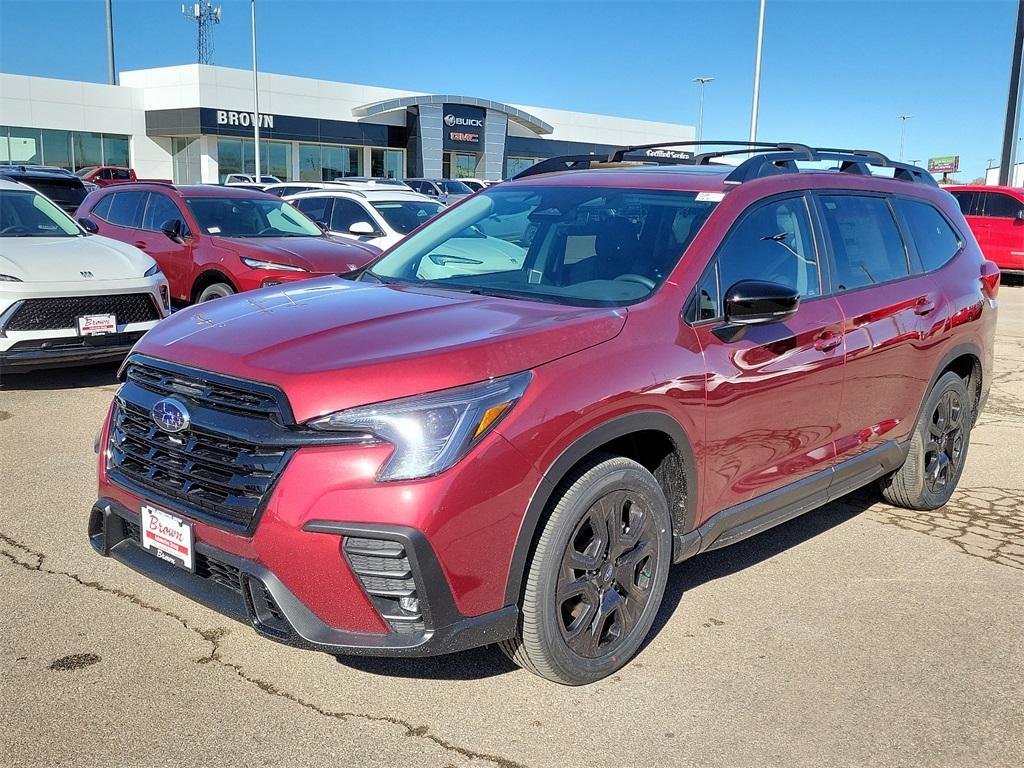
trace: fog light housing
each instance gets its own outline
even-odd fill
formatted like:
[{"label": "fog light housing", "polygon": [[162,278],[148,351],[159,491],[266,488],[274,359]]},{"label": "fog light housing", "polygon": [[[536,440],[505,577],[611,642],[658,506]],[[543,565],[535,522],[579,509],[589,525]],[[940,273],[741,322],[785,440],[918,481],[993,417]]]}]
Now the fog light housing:
[{"label": "fog light housing", "polygon": [[169,290],[167,284],[160,285],[160,294],[164,310],[168,313],[170,312],[170,303]]}]

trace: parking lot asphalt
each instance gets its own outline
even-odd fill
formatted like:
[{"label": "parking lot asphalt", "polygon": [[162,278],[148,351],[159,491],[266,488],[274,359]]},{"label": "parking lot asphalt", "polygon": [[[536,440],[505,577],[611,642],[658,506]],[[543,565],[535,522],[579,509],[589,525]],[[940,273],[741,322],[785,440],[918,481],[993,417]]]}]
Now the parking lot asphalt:
[{"label": "parking lot asphalt", "polygon": [[0,392],[0,765],[13,766],[83,765],[482,766],[1018,766],[1024,763],[1024,505],[1024,287],[1003,286],[992,396],[972,438],[966,470],[951,504],[935,513],[917,513],[886,507],[873,491],[862,491],[743,543],[690,560],[674,570],[653,636],[635,660],[612,678],[585,688],[559,687],[517,669],[492,648],[425,660],[343,659],[282,647],[92,552],[85,538],[86,516],[95,497],[93,439],[116,387],[113,368],[73,369],[7,377]]}]

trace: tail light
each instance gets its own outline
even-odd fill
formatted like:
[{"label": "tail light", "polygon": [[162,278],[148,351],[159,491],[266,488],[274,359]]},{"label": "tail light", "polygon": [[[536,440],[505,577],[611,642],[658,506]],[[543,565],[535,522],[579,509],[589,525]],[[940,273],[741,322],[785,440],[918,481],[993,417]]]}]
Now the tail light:
[{"label": "tail light", "polygon": [[1000,271],[997,265],[993,262],[989,260],[982,262],[980,279],[983,293],[988,299],[995,299],[998,294],[1000,279]]}]

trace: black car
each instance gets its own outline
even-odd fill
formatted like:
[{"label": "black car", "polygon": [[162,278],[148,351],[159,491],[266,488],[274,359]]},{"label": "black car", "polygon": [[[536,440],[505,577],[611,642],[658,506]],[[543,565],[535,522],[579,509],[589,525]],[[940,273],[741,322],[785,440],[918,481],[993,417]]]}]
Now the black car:
[{"label": "black car", "polygon": [[81,178],[66,170],[57,167],[25,165],[11,165],[9,166],[0,166],[0,177],[23,183],[33,188],[54,202],[70,215],[74,213],[89,191]]}]

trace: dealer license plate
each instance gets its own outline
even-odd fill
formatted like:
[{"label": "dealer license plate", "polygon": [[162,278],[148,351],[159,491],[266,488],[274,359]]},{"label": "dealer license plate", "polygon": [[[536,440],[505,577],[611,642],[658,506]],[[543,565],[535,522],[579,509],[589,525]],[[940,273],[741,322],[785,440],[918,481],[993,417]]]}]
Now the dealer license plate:
[{"label": "dealer license plate", "polygon": [[141,511],[142,546],[159,558],[190,571],[194,571],[194,540],[192,527],[190,523],[174,515],[149,506],[142,506]]},{"label": "dealer license plate", "polygon": [[90,336],[108,334],[116,332],[116,316],[113,314],[97,314],[93,315],[87,315],[78,317],[78,328],[80,336]]}]

